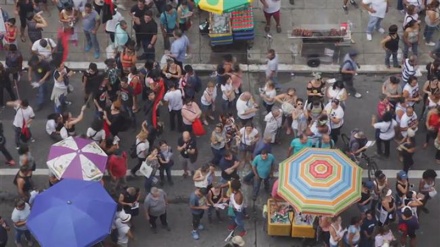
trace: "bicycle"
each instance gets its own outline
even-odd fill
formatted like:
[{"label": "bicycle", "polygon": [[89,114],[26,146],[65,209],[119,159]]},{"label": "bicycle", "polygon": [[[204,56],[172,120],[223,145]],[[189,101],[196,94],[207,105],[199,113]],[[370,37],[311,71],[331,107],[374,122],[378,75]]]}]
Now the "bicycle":
[{"label": "bicycle", "polygon": [[[366,154],[366,150],[368,150],[369,146],[365,151],[362,152],[358,155],[357,156],[350,153],[350,147],[349,149],[350,139],[345,133],[341,134],[341,139],[344,144],[344,150],[342,150],[348,157],[361,167],[364,168],[368,169],[368,173],[367,174],[370,181],[375,178],[375,172],[379,169],[377,164],[374,159]],[[372,144],[370,147],[373,146]]]}]

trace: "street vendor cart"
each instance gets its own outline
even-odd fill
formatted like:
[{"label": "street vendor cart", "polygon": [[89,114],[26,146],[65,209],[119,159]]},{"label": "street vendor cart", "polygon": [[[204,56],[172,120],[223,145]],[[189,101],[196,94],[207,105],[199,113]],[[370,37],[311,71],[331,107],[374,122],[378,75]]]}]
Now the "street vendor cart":
[{"label": "street vendor cart", "polygon": [[338,24],[320,24],[302,25],[296,26],[287,34],[289,39],[292,39],[300,42],[293,42],[291,51],[293,56],[303,57],[307,59],[307,64],[312,67],[317,67],[321,62],[328,63],[340,63],[339,59],[341,54],[341,47],[350,47],[354,42],[352,39],[350,22],[349,21]]}]

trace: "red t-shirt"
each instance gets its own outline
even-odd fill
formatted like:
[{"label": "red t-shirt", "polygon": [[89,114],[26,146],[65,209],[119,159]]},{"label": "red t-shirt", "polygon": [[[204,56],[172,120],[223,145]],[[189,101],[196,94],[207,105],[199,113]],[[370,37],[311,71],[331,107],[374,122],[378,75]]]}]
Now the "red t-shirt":
[{"label": "red t-shirt", "polygon": [[117,178],[121,178],[125,176],[126,175],[127,165],[127,156],[126,152],[123,152],[122,155],[111,155],[108,160],[108,169],[111,174]]}]

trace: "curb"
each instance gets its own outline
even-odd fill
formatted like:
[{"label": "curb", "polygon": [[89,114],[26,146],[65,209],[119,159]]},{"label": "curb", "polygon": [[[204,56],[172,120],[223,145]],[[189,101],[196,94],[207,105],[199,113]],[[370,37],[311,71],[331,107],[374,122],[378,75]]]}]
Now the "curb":
[{"label": "curb", "polygon": [[[322,65],[316,68],[312,68],[306,65],[284,64],[279,64],[278,69],[279,72],[310,73],[314,72],[331,73],[339,73],[339,65]],[[401,73],[401,69],[396,68],[392,68],[388,69],[385,65],[361,65],[361,68],[356,71],[360,74],[366,74],[370,73],[381,74],[390,74]],[[266,69],[267,65],[253,64],[241,64],[240,66],[243,72],[251,72],[249,73],[264,72]],[[191,64],[195,71],[210,72],[214,71],[218,66],[215,64]],[[84,70],[88,69],[89,62],[65,62],[66,66],[74,70]],[[98,69],[105,69],[105,65],[104,62],[97,62]],[[425,66],[423,65],[418,66],[422,72],[426,72]],[[143,67],[143,63],[137,63],[137,67]],[[23,61],[24,67],[28,66],[27,65],[27,61]],[[0,61],[4,64],[4,61]]]}]

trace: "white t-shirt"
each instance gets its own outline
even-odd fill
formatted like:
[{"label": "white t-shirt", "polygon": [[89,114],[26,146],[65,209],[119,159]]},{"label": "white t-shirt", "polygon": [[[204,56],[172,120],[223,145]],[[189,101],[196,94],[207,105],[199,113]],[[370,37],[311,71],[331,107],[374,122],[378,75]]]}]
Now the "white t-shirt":
[{"label": "white t-shirt", "polygon": [[177,111],[182,109],[183,105],[182,98],[182,94],[181,90],[176,90],[172,91],[169,91],[165,94],[163,99],[168,102],[168,107],[169,111],[173,110]]},{"label": "white t-shirt", "polygon": [[56,47],[56,43],[51,39],[50,38],[46,38],[47,43],[46,47],[42,47],[40,44],[40,40],[35,41],[32,46],[31,50],[37,54],[46,58],[46,59],[50,59],[52,56],[52,49]]},{"label": "white t-shirt", "polygon": [[362,3],[371,6],[369,7],[373,9],[377,12],[374,13],[368,12],[371,16],[382,18],[384,18],[386,13],[387,5],[387,0],[362,0]]},{"label": "white t-shirt", "polygon": [[[406,83],[403,89],[403,91],[408,91],[409,93],[409,97],[411,98],[415,98],[419,96],[419,87],[417,83],[413,88],[409,83]],[[410,101],[409,100],[408,105],[412,106],[416,103],[412,101]]]},{"label": "white t-shirt", "polygon": [[391,123],[389,122],[379,122],[374,124],[374,128],[377,129],[379,129],[380,133],[379,132],[379,137],[381,140],[385,140],[385,141],[393,139],[395,136],[395,127],[397,126],[397,122],[393,119]]},{"label": "white t-shirt", "polygon": [[346,93],[346,89],[345,88],[339,89],[338,87],[335,91],[335,89],[332,88],[334,87],[329,87],[328,92],[330,102],[333,99],[339,99],[337,100],[342,101],[341,99],[344,94]]},{"label": "white t-shirt", "polygon": [[116,229],[118,230],[118,238],[117,243],[120,244],[127,244],[129,240],[127,234],[129,232],[130,228],[128,224],[122,223],[120,218],[117,218],[115,222]]},{"label": "white t-shirt", "polygon": [[26,121],[35,117],[34,111],[33,110],[31,106],[28,106],[26,109],[22,108],[21,107],[16,109],[17,111],[14,118],[13,125],[16,127],[22,128],[23,124],[23,120]]},{"label": "white t-shirt", "polygon": [[[58,76],[60,72],[56,73],[57,72],[57,70],[54,71],[52,75],[53,75],[54,81],[54,88],[56,88],[65,90],[69,87],[65,84],[64,80],[60,82],[55,79],[57,79],[56,77],[57,75]],[[65,69],[64,70],[67,74],[67,70]],[[54,75],[56,74],[56,76]]]},{"label": "white t-shirt", "polygon": [[117,11],[112,17],[112,19],[111,19],[106,22],[106,26],[105,30],[109,32],[113,32],[114,33],[116,29],[116,25],[122,20],[124,20],[124,17]]},{"label": "white t-shirt", "polygon": [[[331,103],[328,103],[325,108],[325,112],[326,111],[328,116],[329,116],[329,120],[331,128],[334,129],[338,128],[342,126],[344,122],[344,111],[340,105],[335,109],[332,108]],[[338,123],[337,124],[332,122],[330,119],[330,118],[335,117],[338,119],[340,119],[342,120]]]},{"label": "white t-shirt", "polygon": [[[30,214],[30,205],[27,203],[25,203],[25,207],[23,210],[19,210],[15,208],[14,209],[11,216],[11,220],[15,223],[22,221],[26,221],[28,218]],[[28,229],[25,223],[23,226],[17,227],[15,226],[16,229],[22,230],[26,230]]]},{"label": "white t-shirt", "polygon": [[46,131],[48,135],[50,135],[54,132],[56,132],[56,124],[55,120],[51,119],[47,121],[46,124]]},{"label": "white t-shirt", "polygon": [[[266,87],[265,86],[264,92],[265,96],[269,98],[270,99],[274,99],[276,96],[276,91],[275,89],[269,90],[268,91]],[[275,101],[269,102],[265,100],[263,101],[268,105],[272,105],[276,102]]]},{"label": "white t-shirt", "polygon": [[[233,91],[233,88],[232,84],[227,83],[223,85],[221,85],[222,97],[223,100],[228,100],[228,98],[226,94],[226,91]],[[231,92],[233,93],[235,92]]]},{"label": "white t-shirt", "polygon": [[382,247],[384,243],[388,243],[395,239],[391,231],[390,230],[387,234],[383,235],[379,235],[379,234],[375,236],[375,247]]},{"label": "white t-shirt", "polygon": [[265,0],[267,4],[267,8],[264,7],[263,10],[266,13],[274,13],[280,10],[281,6],[281,0]]},{"label": "white t-shirt", "polygon": [[[403,114],[400,123],[400,127],[403,128],[407,128],[412,126],[417,120],[417,116],[415,111],[411,117],[406,113]],[[405,130],[406,131],[401,131],[402,136],[405,137],[407,136],[407,131]]]},{"label": "white t-shirt", "polygon": [[105,140],[106,136],[105,137],[105,132],[104,130],[96,131],[90,127],[87,129],[86,136],[89,138],[97,142],[99,142],[103,140]]},{"label": "white t-shirt", "polygon": [[147,155],[149,148],[149,144],[148,140],[146,140],[143,142],[142,142],[138,139],[136,139],[136,151],[138,158],[145,159]]},{"label": "white t-shirt", "polygon": [[217,96],[217,90],[215,89],[210,93],[207,88],[204,92],[201,98],[201,104],[206,105],[204,106],[209,106],[213,103],[207,101],[207,100],[206,96],[210,96],[215,103],[215,100]]},{"label": "white t-shirt", "polygon": [[239,97],[236,102],[237,116],[241,119],[249,119],[255,116],[256,112],[252,113],[244,115],[245,111],[252,108],[254,107],[250,101],[244,101],[239,98],[241,97]]},{"label": "white t-shirt", "polygon": [[245,130],[245,127],[240,128],[241,142],[247,145],[252,145],[255,138],[258,134],[258,130],[255,128],[254,127],[250,134],[247,134]]},{"label": "white t-shirt", "polygon": [[[268,60],[267,65],[266,72],[265,70],[266,76],[266,77],[270,77],[268,76],[273,72],[271,71],[275,71],[274,77],[275,76],[277,75],[278,67],[278,56],[276,53],[275,56],[272,60]],[[269,0],[268,0],[266,1],[271,1]]]}]

